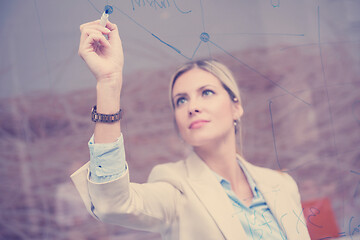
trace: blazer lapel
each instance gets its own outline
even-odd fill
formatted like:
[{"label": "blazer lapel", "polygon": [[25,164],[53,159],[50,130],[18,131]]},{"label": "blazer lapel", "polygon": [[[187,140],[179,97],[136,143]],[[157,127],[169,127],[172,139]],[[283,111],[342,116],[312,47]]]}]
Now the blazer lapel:
[{"label": "blazer lapel", "polygon": [[193,152],[186,160],[186,164],[188,172],[189,181],[187,181],[197,196],[206,208],[218,226],[225,239],[231,240],[246,239],[247,237],[242,227],[240,222],[236,216],[230,200],[215,176],[204,162]]},{"label": "blazer lapel", "polygon": [[[306,221],[304,224],[304,220],[297,217],[303,214],[301,209],[290,195],[289,189],[284,187],[285,184],[281,184],[281,182],[273,181],[270,175],[268,176],[266,175],[266,171],[259,171],[260,168],[253,165],[249,163],[240,157],[241,161],[253,178],[258,188],[263,195],[265,199],[267,204],[287,238],[285,239],[299,239],[300,235],[298,234],[301,232],[305,232],[301,228],[306,226]],[[300,239],[309,239],[305,237]]]}]

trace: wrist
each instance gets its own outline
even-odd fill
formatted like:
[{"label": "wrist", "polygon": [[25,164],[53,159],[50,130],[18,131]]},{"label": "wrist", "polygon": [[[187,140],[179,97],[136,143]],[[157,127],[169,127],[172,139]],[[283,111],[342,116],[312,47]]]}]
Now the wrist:
[{"label": "wrist", "polygon": [[101,79],[97,79],[96,89],[98,93],[105,92],[103,93],[114,95],[112,94],[118,95],[116,94],[120,94],[122,87],[122,74],[118,73],[120,74],[114,74],[102,77]]},{"label": "wrist", "polygon": [[105,114],[113,114],[119,111],[120,107],[120,97],[122,85],[122,80],[121,76],[116,77],[112,76],[112,77],[104,79],[103,78],[100,82],[99,79],[96,86],[97,97],[97,101],[96,105],[97,105],[98,112]]},{"label": "wrist", "polygon": [[106,74],[101,76],[97,78],[97,88],[114,88],[121,89],[122,81],[122,72],[115,72],[117,73]]}]

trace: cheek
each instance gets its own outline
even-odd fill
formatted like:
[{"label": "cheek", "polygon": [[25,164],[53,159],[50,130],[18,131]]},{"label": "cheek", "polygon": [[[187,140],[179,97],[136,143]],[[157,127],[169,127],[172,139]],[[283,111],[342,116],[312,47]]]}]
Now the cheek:
[{"label": "cheek", "polygon": [[180,131],[181,132],[184,127],[185,123],[185,119],[184,115],[181,110],[175,110],[175,116],[174,114],[175,119],[175,123],[177,127],[178,131]]},{"label": "cheek", "polygon": [[233,118],[232,114],[233,116],[232,106],[227,99],[223,100],[222,98],[222,101],[218,101],[212,104],[213,106],[213,110],[215,115],[220,117],[222,119]]},{"label": "cheek", "polygon": [[222,102],[224,103],[218,103],[217,107],[215,108],[214,109],[213,116],[215,116],[218,122],[221,126],[221,128],[226,127],[224,128],[232,127],[233,125],[234,118],[233,113],[233,109],[231,105],[227,102]]}]

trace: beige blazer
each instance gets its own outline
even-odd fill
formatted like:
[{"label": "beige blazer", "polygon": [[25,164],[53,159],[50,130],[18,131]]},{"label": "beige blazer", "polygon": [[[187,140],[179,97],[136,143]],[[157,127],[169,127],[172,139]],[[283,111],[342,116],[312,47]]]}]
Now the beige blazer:
[{"label": "beige blazer", "polygon": [[[89,181],[88,163],[75,172],[71,177],[84,202],[87,209],[92,216],[106,223],[116,224],[130,228],[161,233],[163,239],[180,240],[219,240],[223,239],[234,240],[248,239],[235,213],[230,200],[215,176],[205,163],[193,152],[187,159],[179,162],[158,165],[151,171],[147,184],[130,183],[128,170],[122,177],[110,182],[99,184]],[[287,174],[255,166],[240,158],[244,166],[251,175],[265,198],[269,207],[289,240],[305,240],[310,239],[302,212],[299,193],[295,181]]]}]

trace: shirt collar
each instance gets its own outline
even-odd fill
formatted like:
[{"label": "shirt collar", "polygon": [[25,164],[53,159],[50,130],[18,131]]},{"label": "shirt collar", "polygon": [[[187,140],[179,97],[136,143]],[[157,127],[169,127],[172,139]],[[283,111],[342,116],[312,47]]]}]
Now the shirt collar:
[{"label": "shirt collar", "polygon": [[[237,158],[237,161],[240,167],[243,171],[251,189],[254,197],[258,197],[258,190],[255,182],[248,171],[247,170],[241,162]],[[231,190],[231,186],[230,182],[218,174],[216,172],[212,171],[219,182],[222,186],[224,188],[227,190]]]}]

